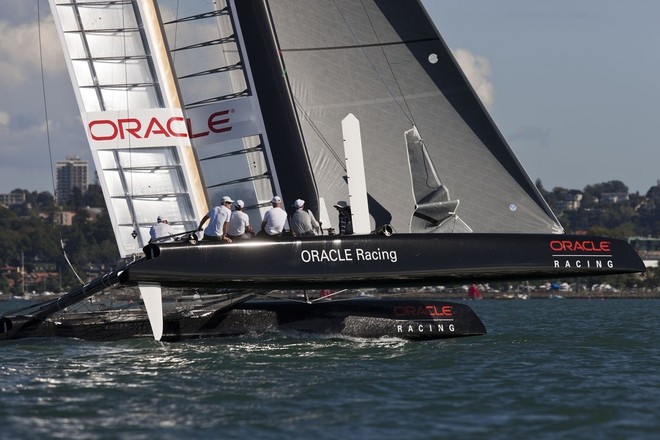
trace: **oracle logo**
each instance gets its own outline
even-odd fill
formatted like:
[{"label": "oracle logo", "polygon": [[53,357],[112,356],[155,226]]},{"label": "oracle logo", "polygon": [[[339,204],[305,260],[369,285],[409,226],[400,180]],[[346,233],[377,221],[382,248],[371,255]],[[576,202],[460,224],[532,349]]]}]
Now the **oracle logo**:
[{"label": "oracle logo", "polygon": [[206,136],[212,133],[221,133],[230,131],[233,126],[227,125],[231,119],[227,116],[233,110],[222,110],[211,114],[206,121],[206,125],[202,131],[193,132],[191,119],[177,116],[162,119],[155,116],[150,118],[146,121],[136,118],[100,119],[93,120],[87,123],[91,138],[95,141],[113,141],[117,139],[123,140],[128,138],[141,139],[150,139],[158,136],[167,138],[174,137],[195,139]]},{"label": "oracle logo", "polygon": [[594,252],[598,253],[603,252],[611,252],[610,241],[577,240],[553,240],[549,242],[550,249],[555,252]]},{"label": "oracle logo", "polygon": [[427,316],[434,317],[448,317],[453,315],[452,306],[446,305],[439,307],[435,305],[417,306],[410,305],[408,306],[396,306],[393,311],[396,316],[415,317],[423,317]]}]

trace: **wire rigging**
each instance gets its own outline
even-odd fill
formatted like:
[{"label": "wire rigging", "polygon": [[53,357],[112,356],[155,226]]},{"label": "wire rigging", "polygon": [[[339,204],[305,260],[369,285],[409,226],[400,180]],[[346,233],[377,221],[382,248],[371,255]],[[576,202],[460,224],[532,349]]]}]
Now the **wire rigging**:
[{"label": "wire rigging", "polygon": [[[40,0],[37,0],[38,40],[40,67],[42,94],[42,99],[44,111],[47,146],[48,147],[51,175],[51,180],[53,189],[53,193],[57,198],[57,189],[54,168],[54,164],[51,139],[49,125],[49,120],[46,89],[44,62],[42,44],[42,29]],[[61,227],[57,227],[60,238],[60,247],[66,261],[73,273],[81,284],[84,285],[84,282],[78,274],[69,259],[65,249],[64,239],[62,235]]]},{"label": "wire rigging", "polygon": [[[362,8],[377,41],[377,45],[370,44],[368,47],[377,46],[380,50],[398,90],[404,105],[402,105],[384,79],[372,60],[366,52],[365,45],[361,44],[356,34],[346,18],[335,1],[333,0],[333,4],[344,23],[349,30],[353,39],[356,43],[356,47],[359,47],[370,66],[381,82],[396,105],[412,126],[416,126],[411,109],[407,102],[401,86],[388,57],[384,49],[385,44],[379,38],[374,25],[363,1],[361,1]],[[332,147],[321,131],[307,112],[301,102],[295,97],[295,104],[300,111],[304,118],[310,125],[328,151],[342,168],[346,170],[345,163]]]},{"label": "wire rigging", "polygon": [[400,110],[412,125],[413,127],[415,124],[414,119],[406,101],[400,85],[384,50],[375,28],[367,11],[363,1],[360,2],[364,11],[382,54],[386,62],[403,100],[406,107],[406,109],[403,108],[401,104],[392,91],[370,57],[368,55],[365,49],[359,40],[356,34],[346,18],[341,11],[335,0],[333,0],[333,4],[356,42],[360,48],[365,58],[376,75]]}]

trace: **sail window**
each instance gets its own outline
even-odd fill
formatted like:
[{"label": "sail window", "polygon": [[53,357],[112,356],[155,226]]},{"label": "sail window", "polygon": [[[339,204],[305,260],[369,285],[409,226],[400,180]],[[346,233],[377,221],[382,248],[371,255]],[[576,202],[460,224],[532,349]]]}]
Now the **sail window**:
[{"label": "sail window", "polygon": [[81,88],[80,93],[85,111],[117,110],[127,108],[145,108],[162,106],[162,98],[157,82],[157,76],[145,45],[147,39],[136,12],[136,5],[131,1],[57,1],[57,12],[76,80],[77,86]]},{"label": "sail window", "polygon": [[177,76],[181,95],[186,108],[249,94],[242,61],[227,6],[217,5],[215,11],[208,2],[192,1],[175,3],[161,0],[159,4],[164,23],[165,32],[171,51],[171,56]]},{"label": "sail window", "polygon": [[269,206],[269,201],[273,194],[270,172],[265,158],[263,145],[260,136],[252,136],[236,140],[223,142],[199,148],[200,166],[205,179],[210,205],[216,205],[224,195],[228,195],[235,199],[242,199],[246,206],[244,210],[250,217],[253,224],[258,224],[261,219],[261,214],[258,209],[263,206]]},{"label": "sail window", "polygon": [[[246,64],[241,51],[239,33],[235,26],[227,1],[188,0],[184,2],[173,0],[158,0],[159,7],[183,106],[187,110],[202,108],[207,105],[226,103],[226,108],[231,109],[240,98],[253,96]],[[258,207],[267,205],[276,190],[273,175],[269,168],[263,137],[253,130],[226,141],[202,145],[203,138],[193,139],[200,160],[199,165],[205,183],[209,205],[213,206],[226,194],[235,199],[242,199],[246,205],[246,211],[256,225],[260,219]],[[254,114],[250,119],[258,119]]]},{"label": "sail window", "polygon": [[[175,230],[180,233],[195,230],[198,220],[194,214],[189,198],[183,171],[175,147],[155,147],[98,151],[98,160],[106,189],[109,194],[121,237],[125,245],[137,251],[146,244],[149,236],[148,231],[158,215],[166,216]],[[135,230],[139,231],[137,239],[133,239],[130,234]]]}]

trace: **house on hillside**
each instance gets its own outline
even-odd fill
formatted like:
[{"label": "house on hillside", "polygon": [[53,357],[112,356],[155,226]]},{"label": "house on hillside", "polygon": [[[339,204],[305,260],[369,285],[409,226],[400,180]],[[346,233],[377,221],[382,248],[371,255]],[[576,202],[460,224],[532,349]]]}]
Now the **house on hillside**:
[{"label": "house on hillside", "polygon": [[630,200],[629,199],[629,194],[624,192],[614,192],[610,193],[601,193],[600,203],[618,203]]},{"label": "house on hillside", "polygon": [[632,237],[628,239],[629,244],[632,246],[642,259],[647,267],[658,267],[660,260],[660,238],[650,237]]}]

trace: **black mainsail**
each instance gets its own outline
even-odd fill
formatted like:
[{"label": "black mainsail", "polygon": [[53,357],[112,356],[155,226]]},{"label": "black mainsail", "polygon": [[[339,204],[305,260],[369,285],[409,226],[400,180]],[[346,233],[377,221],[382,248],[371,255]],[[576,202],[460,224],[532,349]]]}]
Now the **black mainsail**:
[{"label": "black mainsail", "polygon": [[353,113],[361,122],[368,191],[374,206],[370,211],[374,228],[388,222],[399,232],[409,232],[414,203],[412,199],[404,133],[415,125],[442,182],[460,202],[459,215],[474,232],[549,233],[562,231],[560,225],[515,157],[483,106],[418,0],[353,0],[270,0],[257,3],[270,12],[271,28],[277,41],[320,195],[329,204],[348,198],[342,159],[342,134],[338,123],[347,113]]},{"label": "black mainsail", "polygon": [[[151,331],[156,339],[220,336],[275,329],[334,332],[356,336],[399,336],[409,338],[439,338],[485,334],[485,327],[468,306],[436,300],[368,299],[294,304],[283,301],[252,301],[251,296],[270,289],[422,285],[483,280],[511,280],[642,272],[645,266],[627,242],[603,237],[563,235],[562,227],[506,143],[418,0],[50,0],[90,145],[121,254],[136,259],[104,281],[77,289],[50,303],[1,317],[2,339],[32,336],[74,336],[94,338],[143,337]],[[353,212],[362,228],[353,236],[286,237],[281,240],[226,244],[201,242],[185,233],[195,230],[197,220],[225,194],[244,200],[253,225],[258,224],[273,195],[280,195],[287,206],[302,197],[327,227],[335,225],[327,214],[338,200],[364,200],[362,212]],[[148,243],[148,228],[158,214],[166,215],[186,239],[166,244]],[[113,304],[101,306],[105,287],[119,292]],[[136,285],[144,302],[133,304]],[[357,172],[349,155],[364,164]],[[86,298],[84,310],[72,310]]]}]

